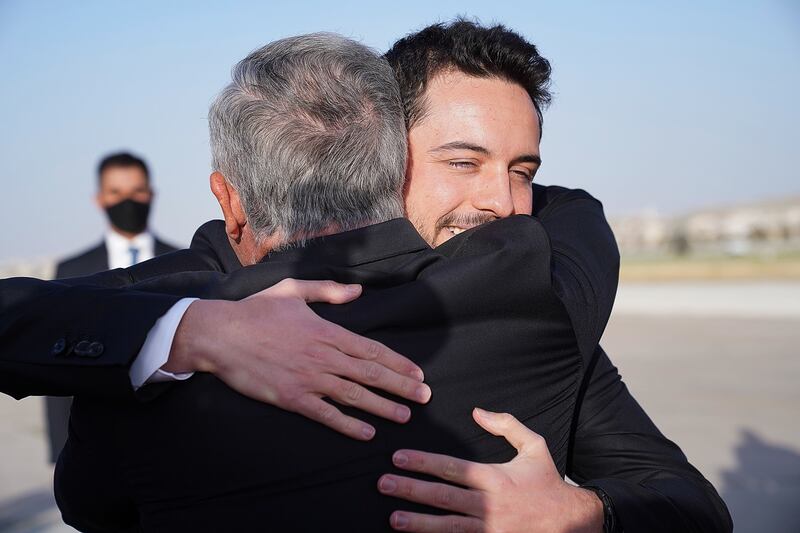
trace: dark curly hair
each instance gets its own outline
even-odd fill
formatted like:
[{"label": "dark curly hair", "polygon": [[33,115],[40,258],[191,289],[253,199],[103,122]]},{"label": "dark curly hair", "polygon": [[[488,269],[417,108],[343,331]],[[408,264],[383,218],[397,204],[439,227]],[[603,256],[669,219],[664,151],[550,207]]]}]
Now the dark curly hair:
[{"label": "dark curly hair", "polygon": [[551,97],[549,90],[551,68],[549,62],[539,54],[537,48],[517,33],[501,25],[485,27],[475,22],[460,18],[448,23],[434,24],[398,40],[384,56],[393,68],[401,90],[407,127],[411,127],[425,116],[425,93],[427,85],[436,75],[449,70],[457,70],[476,77],[496,77],[516,83],[525,89],[534,103],[541,127],[542,121],[542,110],[550,103]]}]

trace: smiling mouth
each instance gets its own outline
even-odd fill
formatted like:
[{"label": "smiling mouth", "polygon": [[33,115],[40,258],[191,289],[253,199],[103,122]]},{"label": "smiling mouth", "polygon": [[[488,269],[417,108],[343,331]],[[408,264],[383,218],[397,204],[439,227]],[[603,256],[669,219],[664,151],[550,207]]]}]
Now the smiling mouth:
[{"label": "smiling mouth", "polygon": [[472,228],[465,228],[454,226],[447,226],[443,227],[443,229],[448,232],[452,235],[454,236],[466,231]]},{"label": "smiling mouth", "polygon": [[488,213],[478,212],[476,213],[452,213],[440,220],[437,226],[442,233],[444,237],[449,238],[457,235],[498,218],[498,217]]}]

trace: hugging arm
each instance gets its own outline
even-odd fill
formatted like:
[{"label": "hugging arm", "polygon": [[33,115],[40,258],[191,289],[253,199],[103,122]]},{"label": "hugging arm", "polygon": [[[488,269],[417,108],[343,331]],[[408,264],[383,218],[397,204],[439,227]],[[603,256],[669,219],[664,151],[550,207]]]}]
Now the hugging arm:
[{"label": "hugging arm", "polygon": [[538,191],[539,216],[550,237],[552,246],[554,285],[569,312],[586,367],[577,402],[567,472],[570,478],[582,485],[600,488],[610,498],[617,519],[625,531],[729,531],[731,527],[727,509],[714,488],[688,461],[678,446],[662,435],[628,390],[607,354],[597,345],[609,318],[617,287],[619,267],[619,254],[612,232],[605,219],[601,204],[585,192],[554,187]]},{"label": "hugging arm", "polygon": [[50,282],[29,278],[12,278],[0,281],[0,391],[19,399],[31,395],[66,395],[85,394],[116,397],[133,396],[133,391],[128,374],[128,368],[156,320],[178,301],[178,297],[158,294],[138,293],[117,289],[73,285],[63,282]]},{"label": "hugging arm", "polygon": [[618,285],[620,260],[619,251],[612,231],[605,217],[601,203],[583,190],[551,186],[547,187],[534,186],[534,215],[538,217],[550,238],[553,287],[569,313],[579,348],[585,360],[588,360],[601,338],[611,313]]},{"label": "hugging arm", "polygon": [[678,446],[663,436],[632,396],[606,353],[597,345],[610,315],[618,280],[619,255],[613,235],[604,217],[601,204],[584,192],[551,187],[538,197],[542,205],[540,218],[550,237],[553,250],[554,284],[570,314],[581,351],[584,355],[586,370],[577,401],[567,472],[570,478],[584,486],[599,488],[608,496],[619,524],[626,532],[647,531],[676,531],[717,532],[730,531],[732,527],[727,508],[712,485],[692,466]]},{"label": "hugging arm", "polygon": [[577,483],[602,489],[611,500],[618,520],[625,532],[730,532],[732,524],[727,508],[715,489],[688,461],[678,446],[663,436],[629,392],[616,369],[602,349],[598,347],[591,361],[584,393],[581,398],[567,474]]},{"label": "hugging arm", "polygon": [[[355,439],[368,440],[374,433],[372,426],[340,412],[319,398],[326,395],[357,408],[397,422],[405,422],[411,413],[407,407],[364,388],[364,384],[422,404],[431,393],[422,382],[422,372],[417,365],[381,344],[348,331],[317,316],[306,302],[347,303],[360,295],[360,288],[322,281],[294,282],[287,280],[278,287],[269,287],[243,302],[195,301],[189,307],[159,353],[162,369],[173,373],[210,372],[242,394],[307,416]],[[189,249],[164,255],[126,269],[116,269],[91,276],[50,282],[26,278],[0,279],[0,391],[18,398],[30,395],[85,395],[118,397],[133,396],[131,367],[161,317],[180,301],[185,289],[242,267],[229,245],[222,221],[212,221],[199,228]],[[235,324],[251,319],[260,322],[245,347]],[[141,401],[154,397],[164,387],[144,387],[137,395]],[[300,330],[295,336],[286,332]]]},{"label": "hugging arm", "polygon": [[127,290],[136,280],[182,270],[216,268],[217,259],[187,250],[161,256],[131,268],[110,270],[90,276],[47,281],[30,278],[9,278],[0,280],[0,391],[18,399],[30,395],[71,396],[82,394],[107,397],[132,397],[134,392],[128,372],[149,332],[160,318],[180,300],[180,296]]},{"label": "hugging arm", "polygon": [[[678,447],[659,432],[625,387],[616,370],[598,344],[610,315],[618,283],[619,253],[612,233],[599,202],[583,191],[552,187],[534,186],[534,211],[549,235],[551,247],[553,287],[569,313],[586,370],[579,390],[567,467],[569,477],[587,487],[602,489],[610,499],[615,520],[629,533],[640,531],[731,531],[730,519],[725,506],[712,486],[688,462]],[[434,494],[421,503],[441,508],[440,501],[464,494],[462,490],[441,483]],[[506,486],[494,496],[494,505],[500,505],[526,489],[520,486],[513,490]],[[479,516],[489,524],[484,499],[463,512],[469,516]],[[419,493],[425,482],[404,478],[405,494]],[[452,482],[446,466],[439,472],[426,472]],[[407,530],[424,531],[446,531],[451,524],[439,522],[440,528]],[[531,506],[541,506],[540,496],[530,495]],[[563,493],[561,484],[553,480],[553,493]],[[483,497],[492,497],[494,493],[478,486]],[[519,521],[520,531],[531,530],[524,521]],[[519,472],[527,464],[515,459]],[[594,518],[587,513],[586,525]],[[482,466],[473,463],[472,467],[480,471]],[[528,429],[530,439],[538,436]],[[562,503],[568,505],[571,499],[565,498]],[[556,526],[566,526],[561,520]]]}]

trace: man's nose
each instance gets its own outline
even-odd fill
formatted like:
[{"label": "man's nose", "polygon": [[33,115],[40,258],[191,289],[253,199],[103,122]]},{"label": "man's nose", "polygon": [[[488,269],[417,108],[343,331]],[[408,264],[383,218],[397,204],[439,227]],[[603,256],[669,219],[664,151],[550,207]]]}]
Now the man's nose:
[{"label": "man's nose", "polygon": [[508,170],[505,168],[488,171],[481,177],[481,181],[478,187],[474,192],[473,203],[475,208],[481,211],[490,211],[500,218],[507,217],[513,214],[515,209],[513,199],[510,178],[509,180]]}]

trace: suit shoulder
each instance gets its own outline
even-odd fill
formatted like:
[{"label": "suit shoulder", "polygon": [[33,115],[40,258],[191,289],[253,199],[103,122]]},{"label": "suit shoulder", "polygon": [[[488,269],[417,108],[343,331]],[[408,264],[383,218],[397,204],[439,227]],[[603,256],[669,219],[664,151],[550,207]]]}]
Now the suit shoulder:
[{"label": "suit shoulder", "polygon": [[585,190],[581,189],[572,189],[564,187],[552,185],[548,186],[533,184],[533,216],[540,216],[545,212],[574,202],[587,201],[595,203],[602,208],[602,203]]},{"label": "suit shoulder", "polygon": [[94,257],[103,252],[105,248],[104,244],[101,243],[78,252],[63,259],[58,264],[59,266],[64,265],[72,265],[76,263],[84,262],[88,258]]},{"label": "suit shoulder", "polygon": [[227,236],[223,220],[211,220],[201,225],[196,231],[192,238],[190,248],[202,248],[213,247],[222,242],[227,243]]},{"label": "suit shoulder", "polygon": [[77,253],[62,260],[57,263],[56,274],[57,278],[80,276],[92,274],[99,271],[107,270],[107,263],[108,261],[104,243],[101,243]]},{"label": "suit shoulder", "polygon": [[205,223],[197,229],[193,237],[190,245],[190,249],[194,250],[210,259],[216,265],[215,269],[219,269],[226,272],[237,270],[242,266],[230,244],[225,229],[224,221],[220,220],[213,220]]},{"label": "suit shoulder", "polygon": [[173,252],[183,248],[176,246],[171,243],[166,242],[157,237],[154,237],[154,241],[155,255],[161,255]]}]

